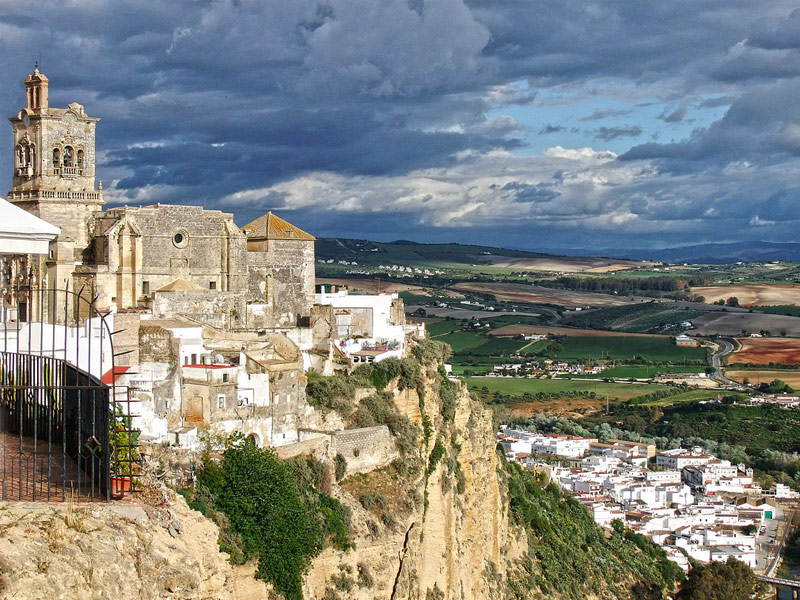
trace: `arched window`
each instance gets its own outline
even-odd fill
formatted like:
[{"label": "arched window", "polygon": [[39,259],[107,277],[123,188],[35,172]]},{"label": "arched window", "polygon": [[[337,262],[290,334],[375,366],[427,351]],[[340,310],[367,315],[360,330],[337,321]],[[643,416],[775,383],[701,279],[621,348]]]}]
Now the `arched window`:
[{"label": "arched window", "polygon": [[67,146],[64,148],[63,159],[63,163],[64,167],[73,167],[73,149],[71,146]]},{"label": "arched window", "polygon": [[16,149],[17,161],[17,165],[20,167],[24,166],[24,157],[25,153],[23,148],[22,145],[17,145]]},{"label": "arched window", "polygon": [[35,165],[36,159],[36,148],[34,144],[30,144],[27,149],[27,166],[31,166]]},{"label": "arched window", "polygon": [[52,159],[53,165],[54,167],[58,167],[60,162],[60,151],[57,147],[53,149]]},{"label": "arched window", "polygon": [[82,149],[77,150],[77,156],[76,158],[77,162],[76,167],[77,165],[77,168],[81,169],[83,165],[83,161],[84,153]]}]

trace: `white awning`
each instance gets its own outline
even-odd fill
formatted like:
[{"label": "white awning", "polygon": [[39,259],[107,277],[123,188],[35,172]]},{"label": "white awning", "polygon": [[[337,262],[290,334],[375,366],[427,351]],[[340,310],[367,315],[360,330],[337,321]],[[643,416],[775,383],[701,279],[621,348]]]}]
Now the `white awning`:
[{"label": "white awning", "polygon": [[55,238],[60,233],[60,229],[9,202],[0,197],[0,254],[49,254],[49,242]]}]

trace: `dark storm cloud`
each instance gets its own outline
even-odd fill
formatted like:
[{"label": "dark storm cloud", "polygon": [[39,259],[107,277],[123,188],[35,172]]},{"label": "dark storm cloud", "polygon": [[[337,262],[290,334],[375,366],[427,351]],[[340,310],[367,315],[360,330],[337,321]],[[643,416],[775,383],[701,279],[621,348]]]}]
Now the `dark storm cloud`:
[{"label": "dark storm cloud", "polygon": [[[797,236],[780,219],[796,220],[794,181],[800,173],[800,127],[795,101],[800,91],[800,11],[787,1],[713,0],[640,3],[627,0],[565,0],[561,2],[501,0],[235,0],[99,0],[39,5],[0,0],[0,54],[5,58],[0,103],[9,117],[24,105],[22,81],[42,52],[42,70],[51,78],[51,103],[58,107],[77,100],[102,120],[98,127],[98,174],[111,201],[225,204],[239,219],[278,205],[314,233],[379,235],[441,240],[441,235],[523,245],[533,226],[547,228],[549,239],[589,243],[609,236],[634,244],[691,241],[721,234],[735,236],[762,235],[767,226],[775,236]],[[722,118],[676,138],[638,119],[641,110],[655,105],[652,120],[671,131],[695,122],[697,109],[729,107]],[[554,96],[582,105],[580,111],[535,119],[536,104]],[[530,156],[521,152],[526,134],[554,146]],[[10,152],[0,152],[0,186],[10,187]],[[642,137],[652,142],[633,146],[617,160],[606,151]],[[597,128],[581,132],[558,124],[599,121]],[[564,148],[566,133],[595,148]],[[302,190],[310,183],[322,190],[320,197]],[[366,211],[370,219],[353,219],[353,214]]]}]

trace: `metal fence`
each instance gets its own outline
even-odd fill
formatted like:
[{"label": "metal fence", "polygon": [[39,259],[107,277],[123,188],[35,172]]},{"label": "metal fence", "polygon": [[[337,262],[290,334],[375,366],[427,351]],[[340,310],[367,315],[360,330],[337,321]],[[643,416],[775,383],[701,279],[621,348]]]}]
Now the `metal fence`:
[{"label": "metal fence", "polygon": [[129,395],[124,387],[117,384],[118,372],[115,367],[113,315],[99,313],[83,289],[77,291],[25,288],[4,290],[0,315],[0,494],[1,500],[64,500],[69,496],[82,500],[108,500],[124,491],[135,489],[134,481],[138,470],[137,432],[132,429]]}]

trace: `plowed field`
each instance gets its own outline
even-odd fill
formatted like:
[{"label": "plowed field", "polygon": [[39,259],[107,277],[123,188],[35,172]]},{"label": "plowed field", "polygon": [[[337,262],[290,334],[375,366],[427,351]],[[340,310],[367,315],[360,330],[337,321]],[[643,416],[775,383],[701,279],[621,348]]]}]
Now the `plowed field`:
[{"label": "plowed field", "polygon": [[738,342],[742,345],[742,349],[734,353],[729,360],[729,364],[740,363],[765,364],[773,363],[792,364],[800,364],[800,340],[792,338],[737,338]]},{"label": "plowed field", "polygon": [[498,300],[517,302],[555,304],[570,308],[588,306],[600,307],[625,305],[631,303],[630,299],[617,297],[612,295],[577,292],[524,284],[502,283],[460,282],[454,285],[453,289],[494,295]]},{"label": "plowed field", "polygon": [[800,305],[800,285],[735,285],[730,286],[696,287],[692,288],[692,293],[705,297],[707,303],[712,303],[721,299],[726,300],[731,297],[736,297],[742,306],[758,306],[787,305],[791,304]]}]

